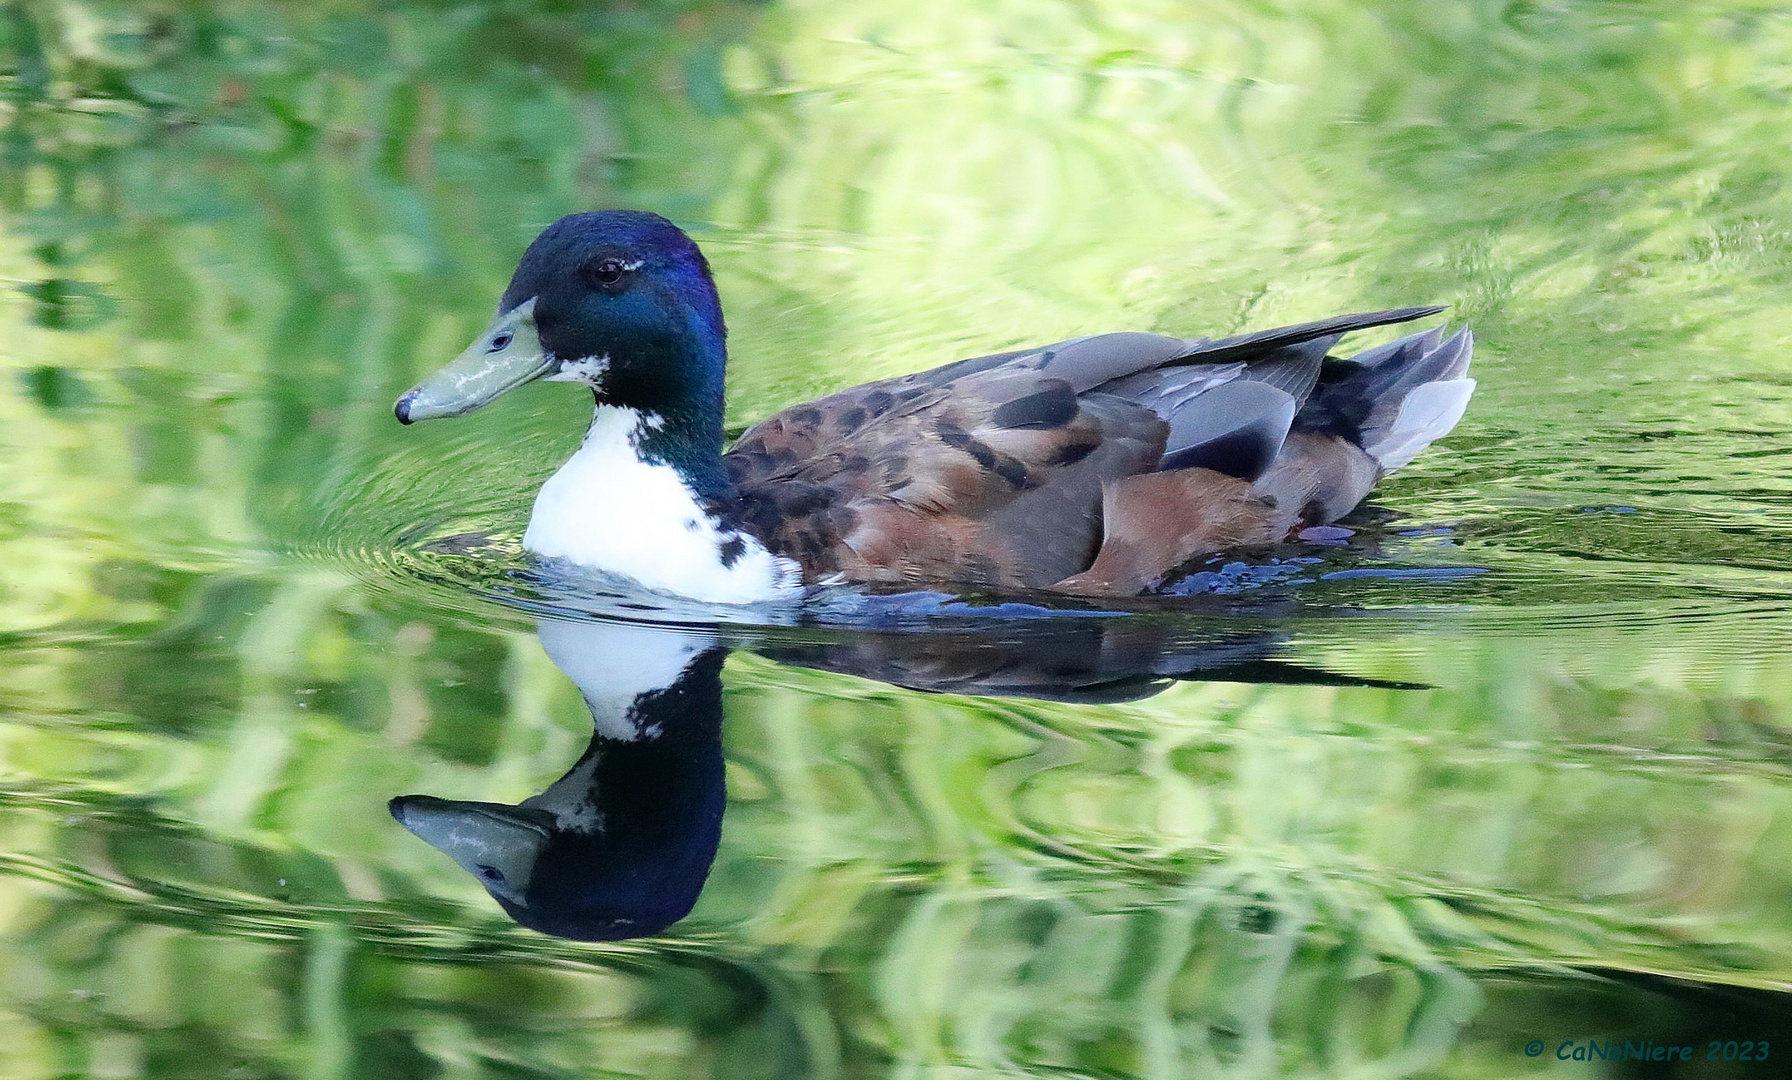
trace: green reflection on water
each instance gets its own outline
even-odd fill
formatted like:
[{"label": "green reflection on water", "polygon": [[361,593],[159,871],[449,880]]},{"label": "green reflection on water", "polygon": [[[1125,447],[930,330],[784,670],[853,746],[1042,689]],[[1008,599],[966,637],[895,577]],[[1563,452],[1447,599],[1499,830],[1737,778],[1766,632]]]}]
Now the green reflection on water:
[{"label": "green reflection on water", "polygon": [[[1792,18],[1751,4],[1093,4],[113,5],[41,0],[5,12],[0,344],[0,558],[1,996],[0,1074],[25,1076],[946,1075],[950,1070],[1067,1075],[1512,1075],[1528,1037],[1755,1038],[1770,1011],[1636,982],[1576,982],[1568,967],[1782,989],[1792,977],[1788,617],[1788,194]],[[1360,562],[1490,567],[1454,583],[1338,581],[1311,588],[1290,649],[1305,664],[1439,687],[1427,692],[1188,683],[1141,703],[1095,707],[918,694],[735,654],[727,669],[730,814],[715,875],[693,918],[652,942],[575,946],[510,928],[477,887],[384,814],[399,790],[510,801],[546,786],[583,746],[590,722],[519,616],[469,596],[470,573],[419,550],[418,536],[520,523],[531,492],[575,440],[585,403],[547,386],[453,426],[400,431],[390,400],[482,327],[522,244],[558,214],[597,205],[642,205],[689,223],[714,260],[735,334],[731,410],[737,424],[841,383],[1089,330],[1235,331],[1355,309],[1444,300],[1478,332],[1480,392],[1460,430],[1377,497],[1404,517]]]}]

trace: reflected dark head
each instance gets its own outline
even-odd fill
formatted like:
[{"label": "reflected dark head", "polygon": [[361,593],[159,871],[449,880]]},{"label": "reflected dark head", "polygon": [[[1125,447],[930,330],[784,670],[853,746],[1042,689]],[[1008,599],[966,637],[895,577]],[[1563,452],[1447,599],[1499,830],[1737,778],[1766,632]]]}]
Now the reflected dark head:
[{"label": "reflected dark head", "polygon": [[727,650],[712,647],[690,660],[673,684],[638,694],[626,712],[638,735],[617,738],[597,729],[581,758],[549,789],[516,805],[409,795],[390,800],[389,811],[400,824],[448,855],[476,879],[518,924],[555,936],[579,940],[616,940],[657,934],[690,912],[717,856],[726,797],[721,735],[722,709],[721,671]]},{"label": "reflected dark head", "polygon": [[[423,795],[400,796],[389,801],[390,814],[402,825],[457,860],[519,924],[555,936],[579,940],[615,940],[657,934],[689,913],[703,887],[719,846],[724,794],[719,743],[689,745],[666,756],[678,760],[626,760],[633,745],[599,741],[580,763],[607,756],[600,747],[625,749],[612,764],[599,760],[590,791],[597,820],[583,823],[566,822],[539,807],[441,799]],[[636,781],[626,774],[643,765]]]},{"label": "reflected dark head", "polygon": [[654,852],[617,850],[632,846],[577,834],[559,834],[542,852],[522,905],[493,894],[506,913],[522,926],[557,937],[588,941],[609,941],[657,935],[690,913],[709,874],[719,841],[719,815],[713,831],[697,829],[681,838],[685,843],[674,849]]}]

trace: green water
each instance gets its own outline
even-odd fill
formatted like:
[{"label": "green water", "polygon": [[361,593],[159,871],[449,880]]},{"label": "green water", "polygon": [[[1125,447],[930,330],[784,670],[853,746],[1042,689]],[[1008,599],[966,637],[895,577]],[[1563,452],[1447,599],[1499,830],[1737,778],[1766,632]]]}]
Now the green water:
[{"label": "green water", "polygon": [[[0,1077],[1777,1076],[1792,1046],[1792,368],[1792,16],[1763,3],[920,0],[906,3],[89,3],[19,0],[0,11],[0,641]],[[613,204],[658,210],[688,226],[713,261],[731,326],[731,424],[858,380],[1096,330],[1234,331],[1433,300],[1476,329],[1479,390],[1459,430],[1380,488],[1370,528],[1280,586],[1148,605],[1146,637],[1212,661],[1154,695],[1140,676],[1102,705],[989,694],[1031,686],[1023,657],[1073,649],[1086,619],[968,638],[736,627],[723,676],[728,810],[713,872],[692,915],[657,937],[603,945],[559,940],[513,925],[473,879],[387,816],[394,794],[517,802],[560,777],[592,734],[586,706],[537,641],[532,607],[591,608],[527,577],[511,553],[535,488],[575,444],[588,403],[568,386],[530,386],[471,419],[400,429],[391,400],[480,330],[527,239],[561,213]],[[1567,1039],[1693,1046],[1683,1066],[1555,1059]],[[1704,1061],[1712,1040],[1771,1042],[1770,1064]],[[499,541],[471,554],[439,540],[478,529]]]}]

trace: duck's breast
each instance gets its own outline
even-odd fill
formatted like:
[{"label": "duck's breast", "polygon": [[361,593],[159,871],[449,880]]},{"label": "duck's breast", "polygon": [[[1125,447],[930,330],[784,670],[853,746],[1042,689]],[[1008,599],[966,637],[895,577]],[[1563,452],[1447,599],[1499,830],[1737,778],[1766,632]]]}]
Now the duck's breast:
[{"label": "duck's breast", "polygon": [[768,552],[756,539],[720,524],[711,516],[676,469],[667,464],[643,459],[636,447],[643,417],[632,409],[600,406],[579,450],[540,488],[523,542],[526,550],[633,580],[650,589],[711,603],[750,604],[789,598],[800,586],[795,565]]}]

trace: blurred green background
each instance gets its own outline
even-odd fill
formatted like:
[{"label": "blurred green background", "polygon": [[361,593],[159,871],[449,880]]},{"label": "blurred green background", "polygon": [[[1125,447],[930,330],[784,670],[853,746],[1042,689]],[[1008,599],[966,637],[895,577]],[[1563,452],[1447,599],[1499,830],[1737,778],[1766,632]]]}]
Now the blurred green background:
[{"label": "blurred green background", "polygon": [[[1633,1076],[1638,1066],[1554,1061],[1561,1039],[1698,1043],[1684,1076],[1772,1075],[1777,1066],[1704,1061],[1706,1041],[1786,1038],[1792,976],[1792,409],[1792,16],[1772,3],[1535,0],[1042,0],[237,3],[12,0],[0,28],[0,1077]],[[1476,330],[1479,391],[1462,426],[1377,494],[1398,519],[1352,566],[1484,566],[1459,581],[1357,577],[1313,584],[1272,622],[1301,662],[1432,691],[1187,683],[1139,703],[1098,707],[921,694],[735,654],[726,670],[730,811],[715,875],[695,914],[665,938],[607,946],[561,942],[512,927],[471,880],[385,815],[395,793],[514,801],[547,785],[584,747],[590,720],[517,609],[490,602],[503,567],[430,554],[424,539],[470,527],[516,534],[536,486],[575,444],[588,403],[544,385],[457,424],[400,430],[390,402],[482,328],[523,245],[559,214],[606,205],[675,217],[711,254],[732,328],[730,414],[737,426],[822,390],[978,353],[1112,328],[1225,333],[1362,309],[1441,301]]]}]

